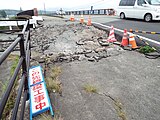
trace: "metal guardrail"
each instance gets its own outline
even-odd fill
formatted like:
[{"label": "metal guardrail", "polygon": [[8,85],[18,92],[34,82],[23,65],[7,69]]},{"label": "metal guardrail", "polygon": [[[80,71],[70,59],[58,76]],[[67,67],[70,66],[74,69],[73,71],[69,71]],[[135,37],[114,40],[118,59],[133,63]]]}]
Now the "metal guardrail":
[{"label": "metal guardrail", "polygon": [[[3,21],[1,22],[6,22],[10,21],[11,23],[11,21],[16,22],[16,23],[18,27],[18,21],[27,21],[24,19],[13,19],[9,20],[3,19],[5,20],[0,20],[0,22]],[[0,33],[13,32],[20,32],[22,30],[20,29],[15,29],[13,30],[0,30]],[[9,27],[9,26],[8,25],[8,27]]]},{"label": "metal guardrail", "polygon": [[[22,92],[23,90],[23,99],[21,103],[21,109],[20,120],[23,120],[24,114],[25,104],[27,99],[29,99],[28,92],[28,74],[30,63],[30,54],[31,50],[30,45],[30,33],[29,20],[25,20],[26,22],[21,33],[19,33],[17,38],[3,53],[0,58],[0,66],[3,62],[10,54],[18,44],[19,42],[20,52],[20,56],[18,64],[14,71],[14,72],[11,78],[10,79],[9,83],[6,90],[3,95],[0,101],[0,119],[2,119],[3,112],[6,104],[9,98],[9,96],[11,92],[17,77],[19,72],[21,69],[22,67],[22,75],[17,94],[16,100],[14,104],[13,112],[12,113],[11,120],[17,120],[17,114],[21,98]],[[17,21],[19,20],[15,20],[13,21]],[[27,35],[26,37],[24,36]],[[8,21],[10,21],[9,19]]]},{"label": "metal guardrail", "polygon": [[115,10],[113,9],[96,9],[92,10],[88,10],[74,11],[66,11],[65,14],[68,15],[74,14],[75,15],[82,15],[80,14],[87,15],[91,14],[94,15],[115,15]]}]

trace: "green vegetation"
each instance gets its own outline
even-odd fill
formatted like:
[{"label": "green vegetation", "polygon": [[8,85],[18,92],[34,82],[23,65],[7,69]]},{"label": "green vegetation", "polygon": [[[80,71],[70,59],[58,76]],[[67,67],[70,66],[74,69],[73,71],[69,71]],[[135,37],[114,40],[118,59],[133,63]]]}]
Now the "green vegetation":
[{"label": "green vegetation", "polygon": [[[8,100],[3,113],[2,120],[6,118],[6,115],[7,117],[10,113],[11,109],[13,109],[15,101],[15,97],[17,92],[15,88],[16,88],[17,84],[18,77],[17,77],[14,85]],[[10,55],[9,57],[10,58],[8,59],[13,61],[13,63],[11,67],[10,76],[12,76],[17,65],[19,60],[19,56],[14,55]],[[7,87],[5,84],[3,90],[6,90],[6,86]]]},{"label": "green vegetation", "polygon": [[94,86],[89,84],[85,84],[87,85],[84,85],[83,89],[87,92],[90,93],[97,93],[97,88]]},{"label": "green vegetation", "polygon": [[62,85],[59,79],[58,78],[61,72],[61,68],[56,66],[51,70],[51,72],[49,76],[46,80],[47,88],[49,93],[54,92],[58,92],[56,93],[62,94]]},{"label": "green vegetation", "polygon": [[0,26],[0,30],[6,30],[10,28],[7,26]]},{"label": "green vegetation", "polygon": [[15,20],[16,18],[16,16],[11,17],[8,19],[12,20]]},{"label": "green vegetation", "polygon": [[125,113],[123,110],[122,103],[121,103],[117,100],[114,101],[115,106],[115,110],[116,110],[119,117],[123,120],[127,120]]},{"label": "green vegetation", "polygon": [[139,52],[145,54],[146,53],[150,53],[155,51],[152,47],[148,46],[144,46],[140,48]]},{"label": "green vegetation", "polygon": [[[35,119],[36,120],[65,120],[61,117],[62,116],[58,114],[60,113],[55,113],[54,118],[48,113],[50,112],[45,112],[45,113],[38,115]],[[34,117],[33,119],[34,120]]]},{"label": "green vegetation", "polygon": [[0,15],[1,17],[6,18],[7,16],[6,12],[4,11],[6,10],[0,10]]},{"label": "green vegetation", "polygon": [[2,83],[1,79],[0,81],[0,85],[2,90],[1,93],[5,93],[3,92],[5,91],[7,86],[7,81],[6,83]]}]

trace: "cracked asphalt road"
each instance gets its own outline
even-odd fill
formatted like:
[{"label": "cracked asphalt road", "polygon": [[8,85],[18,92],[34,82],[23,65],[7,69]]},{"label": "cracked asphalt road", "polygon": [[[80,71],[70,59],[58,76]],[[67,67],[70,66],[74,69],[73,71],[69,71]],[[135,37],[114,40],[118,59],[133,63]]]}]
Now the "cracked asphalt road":
[{"label": "cracked asphalt road", "polygon": [[[92,62],[85,60],[78,60],[67,62],[63,61],[52,64],[49,66],[51,67],[56,65],[61,67],[62,72],[59,78],[62,83],[62,97],[57,95],[55,101],[51,101],[55,103],[56,111],[59,111],[59,113],[64,120],[125,120],[116,109],[117,107],[112,99],[106,96],[101,95],[93,93],[86,93],[83,89],[84,85],[88,84],[93,85],[98,89],[98,93],[105,93],[109,95],[122,105],[121,107],[127,120],[159,120],[160,116],[160,73],[160,63],[159,59],[148,59],[143,55],[135,51],[121,51],[121,53],[102,59],[97,62],[96,61]],[[75,37],[68,37],[70,39],[66,39],[67,35],[71,33],[65,33],[65,39],[62,33],[60,38],[55,40],[54,46],[50,46],[44,53],[45,54],[59,54],[58,51],[65,52],[68,54],[67,50],[71,54],[73,53],[72,50],[73,47],[62,47],[57,50],[56,45],[61,44],[60,41],[64,44],[66,40],[67,45],[71,43],[71,46],[75,45],[72,40],[80,40],[80,33]],[[64,20],[52,18],[50,18],[48,22],[46,17],[45,24],[49,25],[60,24],[68,24],[69,22],[65,23]],[[53,24],[52,19],[54,22]]]},{"label": "cracked asphalt road", "polygon": [[115,110],[115,106],[112,100],[106,97],[95,94],[91,94],[87,93],[82,89],[85,84],[91,84],[97,86],[100,93],[107,93],[122,104],[123,109],[128,120],[158,120],[160,117],[159,113],[160,111],[160,80],[159,82],[160,75],[158,74],[160,71],[159,65],[160,65],[159,59],[153,60],[147,59],[142,55],[136,52],[131,52],[127,51],[122,54],[104,59],[98,62],[80,62],[64,63],[60,65],[62,68],[62,73],[60,79],[63,84],[63,97],[60,97],[59,101],[60,109],[62,116],[66,120],[120,120],[119,116]]}]

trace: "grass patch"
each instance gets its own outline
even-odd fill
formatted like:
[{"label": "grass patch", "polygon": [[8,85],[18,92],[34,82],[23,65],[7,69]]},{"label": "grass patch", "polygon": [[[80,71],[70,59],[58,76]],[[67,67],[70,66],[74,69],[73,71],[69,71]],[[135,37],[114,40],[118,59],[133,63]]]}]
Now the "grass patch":
[{"label": "grass patch", "polygon": [[5,92],[7,85],[7,81],[6,83],[2,83],[1,79],[0,82],[1,89],[2,91],[0,92],[4,93],[4,90]]},{"label": "grass patch", "polygon": [[125,113],[123,110],[122,104],[117,100],[115,101],[114,102],[115,106],[115,110],[116,110],[119,117],[123,120],[127,120]]},{"label": "grass patch", "polygon": [[155,52],[155,51],[152,47],[148,46],[144,46],[140,48],[139,52],[144,54],[147,53]]},{"label": "grass patch", "polygon": [[56,66],[51,70],[51,72],[49,76],[46,80],[47,88],[49,93],[54,92],[60,93],[61,95],[62,91],[62,85],[59,79],[58,80],[60,73],[61,75],[61,68]]},{"label": "grass patch", "polygon": [[16,16],[14,16],[12,17],[8,18],[11,20],[16,20]]},{"label": "grass patch", "polygon": [[97,93],[97,88],[94,86],[89,84],[85,84],[87,85],[84,85],[83,89],[87,92],[90,93]]},{"label": "grass patch", "polygon": [[9,28],[10,27],[4,26],[0,26],[0,30],[8,30]]},{"label": "grass patch", "polygon": [[[14,85],[11,92],[5,107],[3,114],[2,119],[5,119],[7,115],[8,116],[10,113],[11,109],[13,109],[16,97],[15,99],[17,92],[15,89],[17,85],[17,83],[18,77],[17,77]],[[17,65],[19,60],[19,56],[14,55],[10,55],[8,58],[8,60],[12,60],[13,62],[12,67],[11,65],[10,76],[12,76]],[[4,85],[4,88],[2,89],[6,90],[7,86],[8,85]]]},{"label": "grass patch", "polygon": [[[55,113],[54,117],[53,117],[48,113],[50,112],[45,112],[45,113],[38,115],[35,119],[36,120],[65,120],[61,117],[62,116],[58,114],[60,113]],[[33,119],[34,120],[34,117]]]}]

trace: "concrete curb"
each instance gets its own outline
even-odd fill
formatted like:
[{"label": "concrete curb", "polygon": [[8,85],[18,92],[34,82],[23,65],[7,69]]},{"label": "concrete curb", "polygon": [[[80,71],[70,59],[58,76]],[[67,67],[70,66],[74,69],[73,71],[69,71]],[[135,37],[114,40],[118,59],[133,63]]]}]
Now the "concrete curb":
[{"label": "concrete curb", "polygon": [[[100,25],[101,24],[93,23],[92,23],[94,27],[98,28],[99,29],[103,30],[107,32],[108,35],[110,31],[110,28],[105,27]],[[117,40],[117,41],[121,42],[123,36],[123,32],[120,32],[115,30],[114,33],[115,33],[115,37]],[[141,46],[146,45],[136,37],[135,38],[136,42],[138,46]]]},{"label": "concrete curb", "polygon": [[[144,37],[130,32],[126,32],[129,34],[134,34],[135,35],[135,39],[138,46],[142,46],[147,45],[146,42],[152,47],[156,49],[158,51],[160,51],[160,47],[158,46],[160,46],[160,42],[147,38]],[[109,26],[94,22],[92,22],[92,25],[97,28],[103,30],[107,32],[108,35],[110,31],[110,29],[112,27]],[[123,30],[122,30],[115,28],[114,27],[115,31],[114,30],[115,34],[115,38],[120,42],[121,42],[123,35]],[[142,38],[143,40],[144,41],[141,40]]]},{"label": "concrete curb", "polygon": [[[156,51],[160,51],[160,47],[158,46],[160,46],[160,42],[147,38],[130,32],[127,32],[129,36],[129,34],[134,34],[135,35],[135,39],[138,46],[142,46],[147,45],[147,44],[143,42],[143,41],[147,42],[150,46],[155,48],[156,49],[158,50]],[[92,25],[97,28],[101,30],[103,30],[107,32],[108,35],[110,31],[110,29],[111,27],[106,25],[100,24],[102,23],[92,22]],[[125,31],[115,28],[114,27],[115,32],[114,30],[115,34],[115,38],[120,42],[121,42],[123,36],[123,32]],[[87,20],[84,20],[84,23],[87,24]],[[139,38],[144,39],[142,40],[144,41],[140,40]],[[74,20],[78,21],[80,20],[76,19]]]}]

